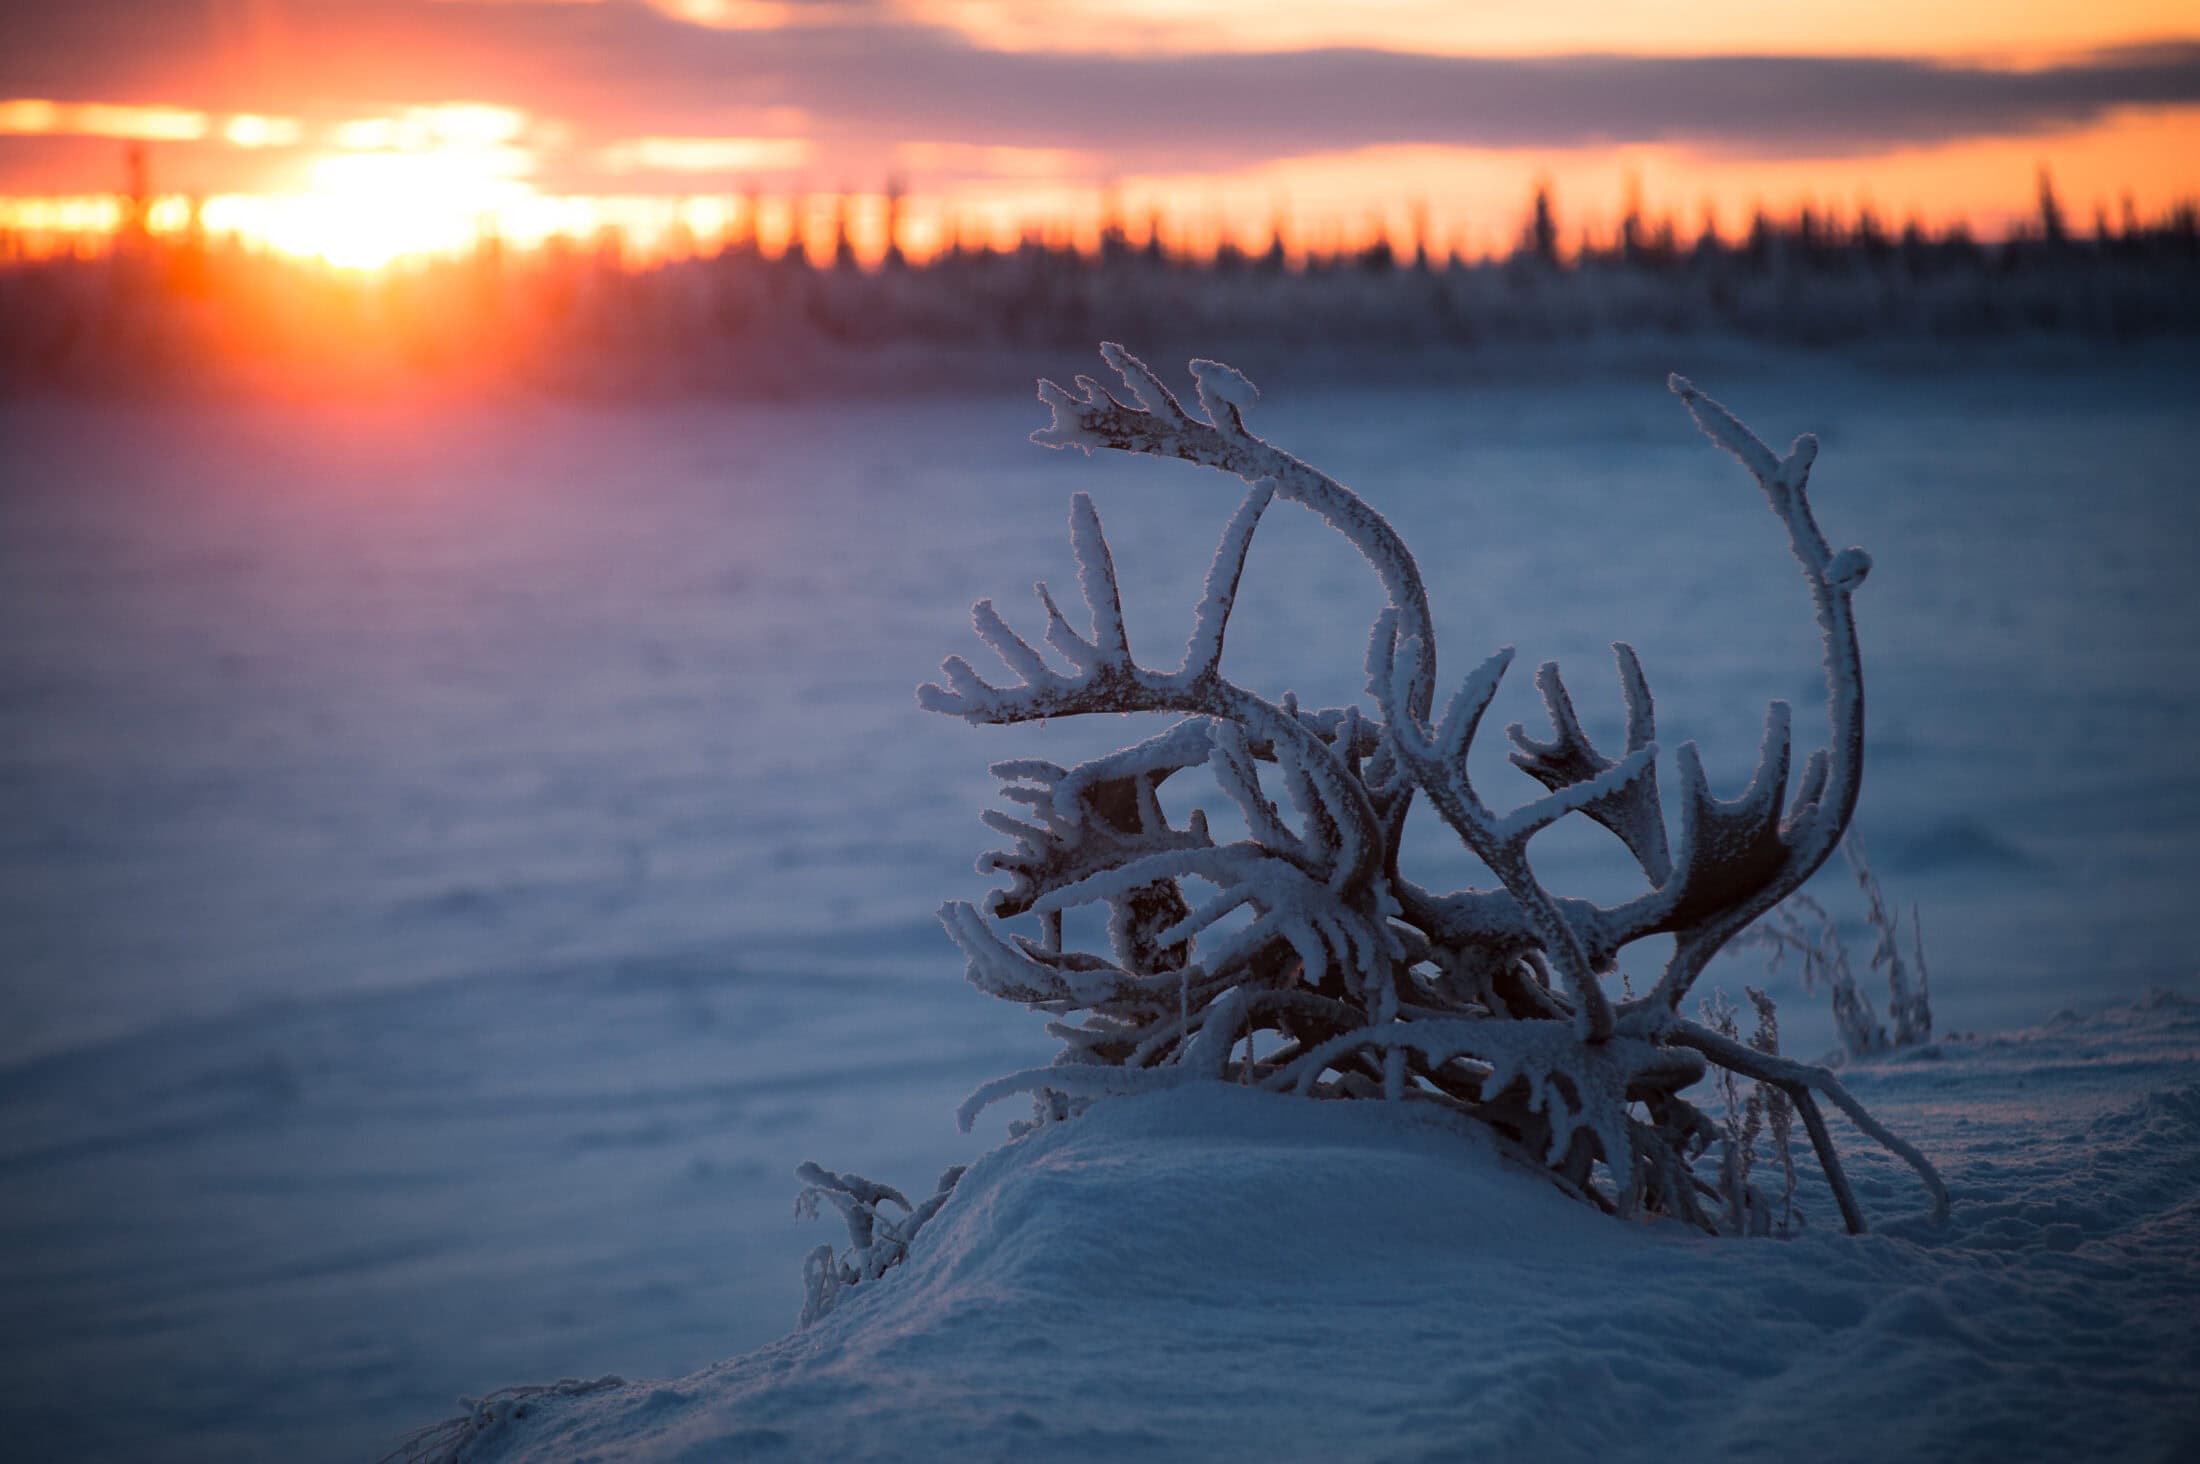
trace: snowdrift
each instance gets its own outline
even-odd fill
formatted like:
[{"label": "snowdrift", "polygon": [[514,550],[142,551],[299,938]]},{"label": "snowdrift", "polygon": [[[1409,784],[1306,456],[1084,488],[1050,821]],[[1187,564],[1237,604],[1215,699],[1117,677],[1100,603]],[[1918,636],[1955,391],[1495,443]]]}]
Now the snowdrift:
[{"label": "snowdrift", "polygon": [[1804,1195],[1813,1226],[1797,1241],[1711,1240],[1675,1224],[1618,1223],[1507,1167],[1471,1125],[1409,1105],[1315,1102],[1208,1082],[1100,1104],[1085,1116],[1041,1128],[981,1159],[899,1269],[850,1293],[821,1323],[750,1355],[672,1383],[573,1383],[481,1400],[415,1451],[464,1461],[1615,1458],[2168,1458],[2200,1446],[2200,1004],[2164,992],[2138,1005],[1989,1040],[1945,1043],[1848,1070],[1855,1092],[1920,1135],[1955,1191],[1952,1220],[1933,1227],[1897,1161],[1859,1149],[1856,1183],[1878,1229],[1845,1237],[1823,1187]]}]

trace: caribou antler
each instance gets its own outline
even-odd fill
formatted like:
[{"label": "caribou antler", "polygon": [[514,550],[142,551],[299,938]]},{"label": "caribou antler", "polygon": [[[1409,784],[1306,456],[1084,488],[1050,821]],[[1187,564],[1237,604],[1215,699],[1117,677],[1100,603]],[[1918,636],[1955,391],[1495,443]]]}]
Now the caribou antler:
[{"label": "caribou antler", "polygon": [[[1033,438],[1044,445],[1161,455],[1219,468],[1253,485],[1224,529],[1177,670],[1142,666],[1127,642],[1112,555],[1091,499],[1075,495],[1069,525],[1089,627],[1074,629],[1043,584],[1037,588],[1061,671],[981,600],[974,626],[1017,680],[997,686],[954,657],[919,703],[974,722],[1007,723],[1094,712],[1167,711],[1185,719],[1133,746],[1073,769],[1030,760],[998,764],[1007,797],[1030,816],[986,815],[1015,845],[980,862],[1008,879],[987,904],[993,919],[1037,916],[1041,937],[1008,936],[964,902],[941,911],[981,988],[1057,1016],[1058,1065],[987,1084],[964,1112],[1014,1091],[1038,1091],[1044,1116],[1100,1096],[1215,1075],[1328,1097],[1411,1096],[1452,1105],[1482,1120],[1570,1190],[1623,1214],[1650,1208],[1714,1230],[1723,1224],[1692,1167],[1717,1129],[1679,1095],[1713,1063],[1772,1084],[1793,1098],[1851,1229],[1864,1223],[1816,1104],[1821,1095],[1919,1169],[1940,1208],[1946,1195],[1922,1157],[1874,1123],[1829,1073],[1761,1054],[1678,1016],[1678,1004],[1713,952],[1813,873],[1836,846],[1855,806],[1862,753],[1862,685],[1850,599],[1870,566],[1861,549],[1830,550],[1804,492],[1816,443],[1804,436],[1781,458],[1685,381],[1671,382],[1705,433],[1749,468],[1787,532],[1823,631],[1832,735],[1792,782],[1788,705],[1771,704],[1756,770],[1739,797],[1715,798],[1693,742],[1674,750],[1679,827],[1669,843],[1652,693],[1632,648],[1614,646],[1627,725],[1617,756],[1591,743],[1555,664],[1536,673],[1552,735],[1508,728],[1512,762],[1545,790],[1509,812],[1492,809],[1468,775],[1468,752],[1513,654],[1508,647],[1478,666],[1434,720],[1435,640],[1422,573],[1392,527],[1355,492],[1250,433],[1243,415],[1256,393],[1234,369],[1196,360],[1197,415],[1120,346],[1105,347],[1122,387],[1040,385],[1053,420]],[[1372,627],[1365,666],[1376,718],[1353,707],[1307,711],[1238,686],[1220,669],[1227,629],[1255,529],[1276,498],[1306,505],[1369,561],[1390,599]],[[1611,831],[1643,870],[1645,891],[1608,909],[1547,890],[1529,858],[1536,834],[1576,813]],[[1409,800],[1418,791],[1497,879],[1497,888],[1431,893],[1400,875],[1400,844]],[[1218,844],[1202,809],[1173,825],[1160,804],[1163,783],[1197,769],[1234,808],[1248,836]],[[1631,942],[1671,934],[1674,951],[1649,993],[1615,1004],[1604,983]],[[1063,949],[1062,915],[1086,903],[1109,907],[1110,956]]]}]

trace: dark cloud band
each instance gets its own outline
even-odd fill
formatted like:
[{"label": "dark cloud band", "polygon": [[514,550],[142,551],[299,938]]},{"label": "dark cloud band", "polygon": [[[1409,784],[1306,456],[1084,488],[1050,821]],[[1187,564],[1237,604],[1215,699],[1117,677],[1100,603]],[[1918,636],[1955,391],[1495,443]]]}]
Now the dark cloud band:
[{"label": "dark cloud band", "polygon": [[2167,44],[2029,72],[1880,58],[1581,56],[1489,59],[1343,49],[1157,58],[983,51],[953,32],[883,22],[762,32],[711,30],[683,24],[641,4],[432,3],[427,0],[125,0],[79,6],[0,4],[0,96],[100,99],[325,116],[463,98],[498,102],[570,121],[583,139],[740,130],[765,107],[800,107],[818,137],[853,158],[904,138],[1078,148],[1121,170],[1229,167],[1281,156],[1390,142],[1540,148],[1658,140],[1761,156],[1850,152],[2046,130],[2085,122],[2118,107],[2200,103],[2200,46]]}]

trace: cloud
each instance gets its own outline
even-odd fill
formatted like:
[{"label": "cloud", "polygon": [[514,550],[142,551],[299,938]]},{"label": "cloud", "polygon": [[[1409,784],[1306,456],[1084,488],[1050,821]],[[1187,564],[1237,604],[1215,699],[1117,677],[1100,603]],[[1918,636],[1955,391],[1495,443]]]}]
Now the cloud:
[{"label": "cloud", "polygon": [[1073,151],[1111,172],[1228,168],[1311,152],[1403,143],[1546,149],[1633,142],[1677,143],[1726,154],[1778,157],[1861,153],[2082,125],[2116,108],[2200,103],[2200,46],[2135,48],[2026,72],[1887,58],[1592,55],[1484,58],[1347,49],[1156,57],[982,50],[952,31],[834,12],[832,24],[794,22],[774,29],[723,29],[691,24],[640,0],[579,4],[540,0],[115,0],[83,5],[0,2],[0,97],[117,102],[332,119],[462,99],[500,104],[563,124],[579,146],[600,147],[639,137],[701,138],[769,133],[760,117],[799,108],[824,166],[886,166],[901,141]]},{"label": "cloud", "polygon": [[716,174],[790,170],[810,160],[811,145],[803,138],[703,137],[702,138],[643,137],[605,147],[598,161],[610,173],[659,172],[679,174]]}]

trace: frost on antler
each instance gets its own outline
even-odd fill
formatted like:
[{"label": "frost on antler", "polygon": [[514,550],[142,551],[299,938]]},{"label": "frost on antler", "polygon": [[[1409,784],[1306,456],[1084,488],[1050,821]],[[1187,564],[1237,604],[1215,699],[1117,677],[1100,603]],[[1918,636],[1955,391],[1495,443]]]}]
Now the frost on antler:
[{"label": "frost on antler", "polygon": [[[1679,1008],[1711,955],[1809,878],[1838,844],[1856,803],[1862,756],[1862,684],[1850,599],[1870,567],[1861,549],[1831,550],[1806,499],[1813,438],[1779,456],[1682,378],[1670,382],[1704,432],[1751,472],[1789,537],[1823,635],[1830,735],[1792,777],[1789,707],[1772,703],[1756,770],[1738,798],[1714,797],[1694,743],[1673,749],[1670,785],[1661,785],[1653,697],[1633,649],[1615,646],[1627,730],[1611,753],[1590,743],[1555,664],[1535,676],[1552,724],[1548,738],[1511,726],[1512,761],[1545,789],[1522,807],[1494,809],[1470,779],[1467,753],[1513,656],[1504,648],[1466,676],[1439,715],[1436,637],[1419,565],[1387,521],[1349,488],[1249,432],[1244,415],[1258,394],[1232,367],[1194,361],[1197,410],[1186,408],[1142,362],[1112,343],[1101,350],[1121,385],[1041,383],[1053,420],[1032,437],[1046,447],[1129,451],[1216,467],[1250,485],[1223,533],[1177,667],[1142,662],[1127,639],[1113,560],[1093,501],[1076,494],[1069,519],[1086,622],[1076,627],[1043,583],[1036,593],[1057,665],[984,600],[972,618],[1006,673],[991,681],[958,656],[917,696],[925,708],[979,723],[1016,723],[1084,713],[1159,712],[1182,719],[1145,741],[1072,769],[1028,759],[995,766],[1016,812],[985,815],[1010,844],[980,862],[1002,881],[981,909],[956,901],[940,912],[980,988],[1050,1014],[1063,1047],[1054,1065],[990,1082],[964,1106],[963,1124],[1001,1096],[1031,1093],[1045,1122],[1104,1096],[1214,1078],[1330,1098],[1371,1097],[1441,1103],[1477,1117],[1564,1187],[1618,1214],[1667,1214],[1717,1232],[1737,1227],[1730,1190],[1697,1171],[1723,1130],[1682,1095],[1713,1066],[1753,1080],[1801,1118],[1850,1228],[1864,1223],[1818,1108],[1821,1096],[1919,1172],[1938,1212],[1946,1197],[1929,1163],[1870,1119],[1832,1076],[1683,1017]],[[1222,674],[1225,633],[1253,535],[1277,499],[1309,508],[1370,562],[1387,596],[1365,657],[1372,714],[1358,706],[1314,710],[1256,693]],[[1609,829],[1642,870],[1643,892],[1608,908],[1548,890],[1530,858],[1537,833],[1576,814]],[[1494,886],[1439,892],[1416,885],[1398,867],[1406,811],[1421,795],[1495,878]],[[1174,819],[1162,801],[1194,769],[1237,811],[1246,835],[1219,843],[1201,808]],[[1671,937],[1671,957],[1641,997],[1614,996],[1621,952],[1651,936]],[[1105,952],[1066,946],[1063,916],[1086,906],[1105,912]],[[1667,789],[1679,799],[1677,833],[1668,834]],[[1002,922],[1029,916],[1036,933],[1010,932]]]}]

